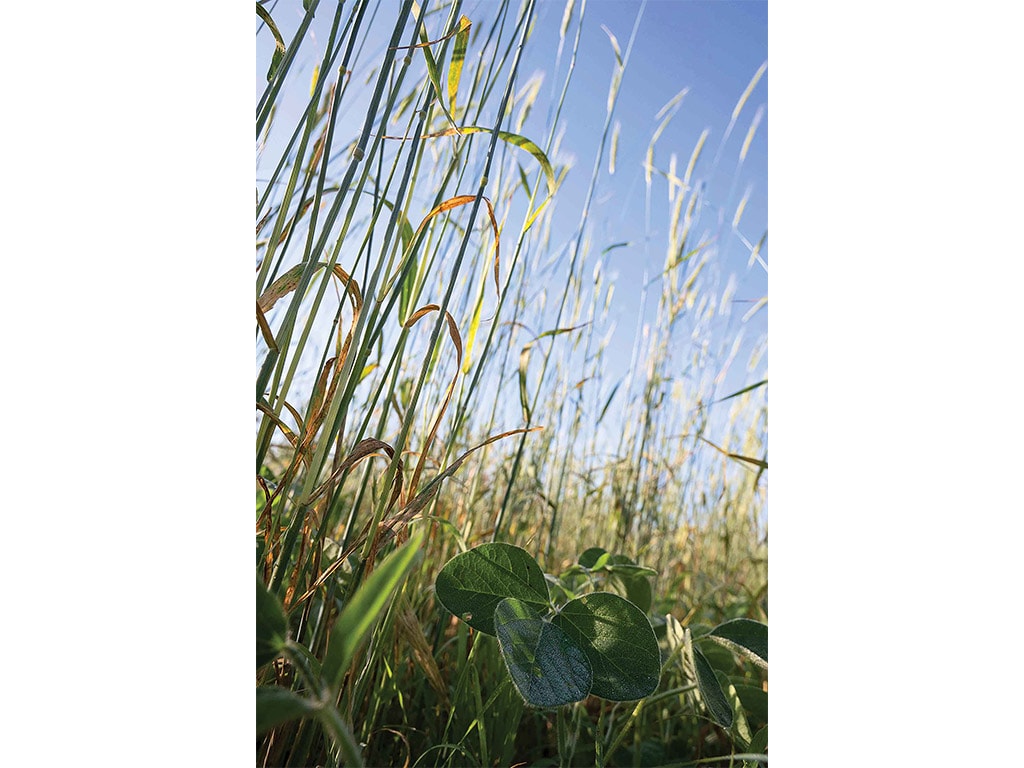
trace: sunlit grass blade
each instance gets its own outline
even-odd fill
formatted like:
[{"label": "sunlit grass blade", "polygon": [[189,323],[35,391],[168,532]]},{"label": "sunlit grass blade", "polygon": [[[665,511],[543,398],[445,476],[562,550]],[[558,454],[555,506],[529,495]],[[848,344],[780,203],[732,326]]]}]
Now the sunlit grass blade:
[{"label": "sunlit grass blade", "polygon": [[766,71],[768,66],[767,61],[763,62],[749,82],[734,108],[731,117],[730,128],[735,122],[757,84]]},{"label": "sunlit grass blade", "polygon": [[754,136],[764,114],[764,107],[760,106],[756,112],[742,146],[740,154],[740,162],[744,161],[748,152]]},{"label": "sunlit grass blade", "polygon": [[728,451],[724,449],[702,436],[698,436],[700,440],[710,446],[723,455],[734,460],[755,466],[764,469],[768,468],[767,462],[764,460],[752,458]]},{"label": "sunlit grass blade", "polygon": [[[404,281],[401,289],[403,296],[411,295],[412,287],[411,282],[414,278],[414,274],[410,267],[410,260],[417,245],[426,227],[435,216],[462,206],[474,203],[477,199],[477,195],[457,195],[442,202],[430,211],[424,218],[417,229],[412,239],[412,243],[407,247],[401,262],[380,292],[378,300],[383,301],[385,296],[392,290],[394,283],[404,275]],[[487,208],[495,239],[495,274],[496,286],[498,281],[498,263],[500,247],[500,235],[492,204],[488,198],[481,197]]]},{"label": "sunlit grass blade", "polygon": [[457,95],[462,73],[463,65],[468,45],[471,22],[466,16],[461,16],[458,28],[455,33],[455,41],[447,77],[447,91],[449,103],[449,108],[453,116],[457,114]]},{"label": "sunlit grass blade", "polygon": [[457,29],[435,41],[428,40],[425,28],[421,26],[419,34],[421,43],[411,46],[395,46],[396,50],[410,47],[419,49],[424,57],[428,78],[434,90],[438,104],[448,121],[458,133],[458,128],[449,108],[444,102],[442,97],[445,92],[441,85],[439,68],[430,46],[448,39],[456,34],[459,30]]},{"label": "sunlit grass blade", "polygon": [[388,603],[393,592],[398,589],[414,565],[422,557],[421,548],[424,535],[418,534],[401,547],[389,555],[373,572],[360,587],[350,601],[343,609],[334,626],[324,659],[322,673],[331,689],[336,691],[356,651],[374,625],[378,616]]},{"label": "sunlit grass blade", "polygon": [[[455,370],[453,377],[437,415],[421,449],[420,456],[409,484],[410,493],[415,493],[422,470],[431,445],[435,437],[442,418],[450,403],[459,376],[461,372],[463,351],[461,337],[454,319],[450,313],[446,311],[445,316],[450,337],[456,349],[457,356]],[[406,323],[404,327],[409,328],[422,317],[429,313],[441,309],[436,305],[429,305],[414,313]]]},{"label": "sunlit grass blade", "polygon": [[[556,178],[551,163],[542,149],[534,142],[523,136],[499,130],[497,134],[499,139],[513,145],[530,153],[539,163],[546,177],[549,194],[553,194],[556,188]],[[458,134],[491,133],[491,128],[476,126],[462,126],[457,129],[453,128],[425,135],[421,138],[434,138]]]}]

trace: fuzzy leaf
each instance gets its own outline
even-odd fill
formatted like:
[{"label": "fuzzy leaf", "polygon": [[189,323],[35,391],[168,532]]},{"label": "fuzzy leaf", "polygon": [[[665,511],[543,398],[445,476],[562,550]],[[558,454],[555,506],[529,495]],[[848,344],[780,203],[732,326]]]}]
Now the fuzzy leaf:
[{"label": "fuzzy leaf", "polygon": [[768,661],[768,627],[763,623],[743,618],[738,618],[723,623],[714,628],[707,636],[712,639],[722,638],[746,651],[743,655],[750,659],[760,666],[766,669]]},{"label": "fuzzy leaf", "polygon": [[732,707],[721,686],[713,668],[699,648],[693,647],[693,656],[698,685],[704,704],[714,721],[725,729],[732,727],[733,715]]},{"label": "fuzzy leaf", "polygon": [[569,601],[552,621],[585,651],[593,669],[594,678],[591,694],[618,701],[638,700],[652,694],[659,683],[661,668],[659,648],[654,631],[645,615],[633,604],[613,593],[597,592]]},{"label": "fuzzy leaf", "polygon": [[554,624],[543,619],[541,613],[529,603],[511,598],[505,598],[499,602],[494,612],[494,623],[502,655],[517,689],[527,702],[537,707],[554,707],[581,701],[590,691],[593,678],[592,668],[585,652]]}]

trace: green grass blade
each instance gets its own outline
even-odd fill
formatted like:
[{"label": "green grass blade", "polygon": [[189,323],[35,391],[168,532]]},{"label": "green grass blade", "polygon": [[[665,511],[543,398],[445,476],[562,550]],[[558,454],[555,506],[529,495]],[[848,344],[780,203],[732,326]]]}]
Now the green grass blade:
[{"label": "green grass blade", "polygon": [[448,71],[447,82],[447,91],[450,111],[453,116],[457,113],[457,94],[468,44],[471,22],[465,15],[460,18],[458,31],[455,37],[455,43]]},{"label": "green grass blade", "polygon": [[270,662],[280,654],[287,644],[287,620],[280,602],[266,587],[261,580],[257,577],[256,608],[256,663],[258,668]]},{"label": "green grass blade", "polygon": [[767,378],[756,383],[746,387],[720,399],[713,401],[716,403],[723,402],[751,391],[767,384]]},{"label": "green grass blade", "polygon": [[333,628],[323,663],[323,676],[333,691],[337,689],[360,644],[368,634],[393,593],[401,584],[421,555],[420,548],[423,541],[423,534],[417,534],[399,549],[390,554],[373,572],[359,588],[349,603],[345,606]]},{"label": "green grass blade", "polygon": [[[499,139],[528,152],[538,161],[545,175],[549,194],[553,194],[557,186],[553,168],[546,154],[536,143],[521,135],[499,130],[497,134]],[[462,126],[457,128],[453,128],[427,135],[423,138],[435,138],[458,134],[465,135],[484,132],[491,133],[491,128],[476,126]]]},{"label": "green grass blade", "polygon": [[257,15],[266,23],[274,38],[275,42],[275,49],[267,76],[268,82],[272,80],[284,56],[286,49],[282,36],[279,30],[268,11],[261,5],[257,2],[256,7]]}]

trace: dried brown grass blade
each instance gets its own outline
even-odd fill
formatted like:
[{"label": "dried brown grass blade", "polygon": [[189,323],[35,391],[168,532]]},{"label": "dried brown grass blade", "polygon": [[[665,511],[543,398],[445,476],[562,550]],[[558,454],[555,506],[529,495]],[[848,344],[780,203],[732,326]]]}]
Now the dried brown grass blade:
[{"label": "dried brown grass blade", "polygon": [[430,685],[436,693],[444,706],[449,706],[449,699],[447,687],[434,658],[431,646],[423,632],[421,623],[416,616],[407,599],[403,595],[401,607],[395,613],[395,625],[399,634],[408,644],[414,658],[424,672]]}]

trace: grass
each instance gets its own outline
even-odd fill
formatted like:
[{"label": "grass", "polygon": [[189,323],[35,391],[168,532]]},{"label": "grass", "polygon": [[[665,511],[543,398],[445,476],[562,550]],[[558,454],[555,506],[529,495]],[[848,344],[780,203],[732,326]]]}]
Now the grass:
[{"label": "grass", "polygon": [[[487,4],[485,18],[464,18],[460,3],[313,2],[301,23],[265,3],[282,43],[263,19],[257,45],[283,51],[257,109],[257,574],[286,611],[288,635],[310,658],[288,654],[257,671],[257,684],[324,696],[323,716],[284,721],[256,739],[259,765],[356,764],[375,766],[663,765],[739,753],[768,716],[750,715],[748,737],[715,726],[702,709],[682,655],[664,638],[667,657],[657,693],[637,704],[590,699],[556,711],[529,709],[514,689],[495,642],[446,613],[433,596],[434,577],[451,556],[489,540],[526,547],[548,572],[560,573],[589,546],[604,546],[657,571],[650,619],[663,634],[666,614],[695,632],[736,616],[767,622],[767,409],[762,362],[751,361],[751,384],[731,398],[715,397],[734,341],[717,320],[727,299],[705,268],[716,246],[699,231],[704,202],[695,181],[707,134],[692,149],[683,177],[653,162],[661,127],[651,136],[646,192],[649,219],[662,185],[670,192],[665,268],[645,284],[643,300],[656,322],[637,322],[631,366],[619,365],[608,348],[616,285],[606,277],[615,246],[595,246],[594,195],[616,150],[618,89],[632,48],[611,37],[617,63],[588,189],[579,212],[560,208],[559,188],[570,172],[558,131],[568,88],[572,88],[585,4],[567,3],[554,70],[563,72],[546,106],[538,83],[519,70],[533,30],[534,0]],[[337,660],[345,608],[367,598],[365,585],[411,535],[419,551],[351,643],[335,686],[313,692],[317,669]],[[733,681],[749,712],[762,709],[767,674],[725,652],[709,660]],[[306,30],[313,14],[333,20],[318,50]],[[526,136],[532,111],[553,115],[542,135]],[[568,242],[556,241],[556,221],[577,221]],[[302,62],[316,62],[313,76],[299,77]],[[658,122],[672,119],[672,102]]]}]

